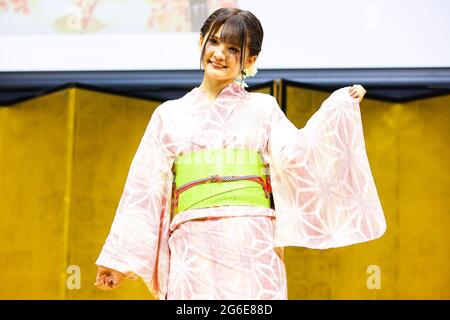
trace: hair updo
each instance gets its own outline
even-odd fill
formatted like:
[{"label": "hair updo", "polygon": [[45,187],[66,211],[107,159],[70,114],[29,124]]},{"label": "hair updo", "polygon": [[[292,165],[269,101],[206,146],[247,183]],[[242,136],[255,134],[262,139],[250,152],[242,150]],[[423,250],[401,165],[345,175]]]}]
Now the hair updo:
[{"label": "hair updo", "polygon": [[[251,12],[235,8],[220,8],[212,13],[205,21],[200,31],[201,35],[204,40],[204,44],[208,43],[210,36],[215,34],[220,27],[223,26],[220,36],[221,41],[235,45],[239,47],[241,52],[240,61],[240,72],[243,73],[244,65],[245,48],[248,46],[249,50],[249,56],[256,56],[260,53],[263,39],[263,29],[259,20]],[[200,58],[200,68],[204,57],[205,45],[203,45]],[[209,33],[206,39],[204,38],[209,31]]]}]

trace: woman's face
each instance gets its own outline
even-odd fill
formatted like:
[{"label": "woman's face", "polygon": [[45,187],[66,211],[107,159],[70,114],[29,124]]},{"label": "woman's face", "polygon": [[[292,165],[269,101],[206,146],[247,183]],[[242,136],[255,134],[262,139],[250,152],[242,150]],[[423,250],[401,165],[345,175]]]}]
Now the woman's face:
[{"label": "woman's face", "polygon": [[[202,63],[206,76],[221,81],[229,81],[235,79],[238,75],[240,71],[240,60],[241,56],[240,47],[236,45],[224,43],[221,41],[220,36],[223,26],[223,25],[217,30],[216,34],[210,36],[208,43],[203,44],[203,37],[200,38],[200,46],[205,45],[205,51]],[[256,60],[256,56],[252,57],[248,57],[249,51],[246,47],[246,53],[247,61],[245,61],[245,67],[247,67]]]}]

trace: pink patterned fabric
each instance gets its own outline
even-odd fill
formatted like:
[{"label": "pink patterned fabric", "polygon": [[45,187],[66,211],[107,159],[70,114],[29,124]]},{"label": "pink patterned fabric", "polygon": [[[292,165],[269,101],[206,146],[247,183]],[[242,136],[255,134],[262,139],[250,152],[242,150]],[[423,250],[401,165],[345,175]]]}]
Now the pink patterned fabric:
[{"label": "pink patterned fabric", "polygon": [[[154,112],[133,160],[119,205],[110,231],[96,264],[116,269],[132,278],[141,277],[153,295],[161,299],[287,299],[284,264],[274,251],[286,246],[298,246],[321,249],[350,245],[379,238],[386,231],[386,223],[366,154],[359,105],[348,93],[348,87],[338,89],[329,96],[302,129],[297,129],[286,117],[272,96],[259,93],[249,93],[235,83],[231,83],[212,101],[196,87],[182,98],[163,103]],[[187,210],[179,213],[171,222],[172,164],[177,156],[191,151],[214,148],[237,148],[243,147],[260,152],[265,162],[269,163],[275,210],[249,206],[228,206]]]},{"label": "pink patterned fabric", "polygon": [[274,223],[274,218],[263,216],[237,216],[235,217],[207,218],[203,220],[193,220],[182,223],[170,237],[169,242],[171,252],[167,299],[218,299],[222,300],[233,299],[256,299],[260,300],[275,299],[287,299],[286,273],[284,263],[273,249]]}]

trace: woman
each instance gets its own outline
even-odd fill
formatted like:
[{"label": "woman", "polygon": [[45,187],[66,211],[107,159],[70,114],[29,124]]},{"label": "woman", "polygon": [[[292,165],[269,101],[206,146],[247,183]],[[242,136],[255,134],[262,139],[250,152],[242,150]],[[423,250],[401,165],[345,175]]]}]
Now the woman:
[{"label": "woman", "polygon": [[109,235],[96,263],[99,267],[96,285],[103,290],[116,288],[124,278],[134,279],[141,277],[153,295],[161,299],[287,299],[286,273],[282,254],[284,245],[323,249],[348,245],[378,238],[385,232],[386,224],[365,151],[359,105],[366,91],[360,86],[345,87],[334,92],[300,131],[287,119],[272,96],[259,93],[249,93],[242,86],[242,80],[254,66],[262,46],[263,30],[258,19],[248,11],[222,8],[211,14],[202,26],[200,39],[201,63],[205,70],[202,83],[180,99],[168,101],[160,105],[153,114],[132,163],[121,200]]}]

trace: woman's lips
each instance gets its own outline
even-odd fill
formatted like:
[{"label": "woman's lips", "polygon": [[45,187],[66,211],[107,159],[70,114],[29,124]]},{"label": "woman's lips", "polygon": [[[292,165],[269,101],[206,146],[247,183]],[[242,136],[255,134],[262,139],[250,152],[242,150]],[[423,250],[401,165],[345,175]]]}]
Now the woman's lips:
[{"label": "woman's lips", "polygon": [[228,67],[224,66],[221,64],[211,61],[208,62],[215,68],[218,69],[226,68]]}]

